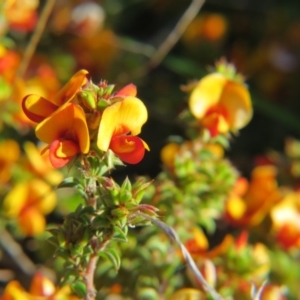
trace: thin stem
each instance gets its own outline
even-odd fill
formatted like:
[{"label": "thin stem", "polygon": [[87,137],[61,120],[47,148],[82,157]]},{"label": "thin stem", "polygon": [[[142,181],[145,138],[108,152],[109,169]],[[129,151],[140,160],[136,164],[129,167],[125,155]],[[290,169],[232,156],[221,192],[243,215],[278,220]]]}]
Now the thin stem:
[{"label": "thin stem", "polygon": [[95,299],[96,295],[96,291],[94,285],[94,276],[97,264],[99,258],[97,254],[93,253],[90,257],[86,270],[84,278],[86,286],[87,292],[87,294],[85,300],[91,300]]},{"label": "thin stem", "polygon": [[3,228],[2,228],[0,232],[1,239],[0,240],[0,245],[10,256],[22,271],[27,274],[31,275],[35,272],[36,268],[34,264],[24,252],[20,245],[16,242],[8,231]]},{"label": "thin stem", "polygon": [[30,41],[25,50],[23,58],[18,70],[17,74],[17,78],[23,78],[28,66],[30,61],[32,57],[35,52],[37,46],[44,31],[45,27],[55,3],[55,0],[48,0],[45,5],[41,14],[38,22]]},{"label": "thin stem", "polygon": [[152,222],[152,223],[156,225],[164,231],[168,236],[171,240],[175,241],[180,248],[183,256],[185,259],[187,264],[190,268],[196,277],[198,281],[202,284],[204,290],[211,295],[214,300],[221,300],[223,299],[221,295],[219,295],[217,291],[207,282],[201,273],[198,268],[187,249],[186,248],[181,242],[177,234],[174,229],[163,222],[148,215],[141,212],[137,212],[137,214]]},{"label": "thin stem", "polygon": [[152,69],[159,65],[165,57],[178,41],[188,26],[191,22],[196,16],[204,4],[206,0],[193,0],[176,25],[164,41],[159,47],[156,52],[152,57],[147,64],[147,69]]}]

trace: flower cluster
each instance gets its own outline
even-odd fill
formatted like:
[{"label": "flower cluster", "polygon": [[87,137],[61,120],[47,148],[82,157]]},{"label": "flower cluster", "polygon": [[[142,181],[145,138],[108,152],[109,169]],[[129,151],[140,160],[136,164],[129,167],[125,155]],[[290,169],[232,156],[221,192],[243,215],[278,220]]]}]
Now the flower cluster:
[{"label": "flower cluster", "polygon": [[49,157],[52,164],[55,168],[60,168],[67,164],[72,158],[88,154],[92,155],[100,152],[104,153],[111,149],[123,162],[134,164],[139,162],[143,157],[146,149],[149,150],[147,144],[141,139],[137,135],[141,132],[141,128],[147,119],[147,110],[142,101],[136,98],[137,91],[135,86],[131,84],[118,91],[113,93],[114,85],[108,85],[106,81],[101,81],[97,86],[87,79],[88,72],[80,69],[54,97],[48,100],[38,95],[32,94],[26,96],[23,100],[22,104],[23,110],[29,119],[37,123],[36,130],[37,137],[48,145],[43,151],[49,153]]}]

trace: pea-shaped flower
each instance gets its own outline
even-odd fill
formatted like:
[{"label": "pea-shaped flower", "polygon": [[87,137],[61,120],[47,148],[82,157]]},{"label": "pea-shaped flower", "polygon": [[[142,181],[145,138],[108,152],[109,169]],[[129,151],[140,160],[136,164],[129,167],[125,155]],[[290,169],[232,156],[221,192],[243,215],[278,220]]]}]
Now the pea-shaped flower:
[{"label": "pea-shaped flower", "polygon": [[115,103],[105,109],[102,116],[98,133],[97,142],[97,147],[104,152],[110,149],[123,161],[132,164],[138,163],[144,157],[145,149],[149,150],[147,144],[137,136],[141,131],[142,125],[146,122],[148,114],[145,106],[142,101],[137,98],[132,96],[128,96],[121,101]]},{"label": "pea-shaped flower", "polygon": [[236,131],[244,127],[248,123],[252,116],[252,106],[249,92],[247,88],[241,80],[237,80],[231,79],[221,73],[212,73],[201,79],[192,91],[189,100],[189,107],[192,114],[200,121],[201,125],[209,130],[212,136],[216,136],[220,133],[226,133],[230,131]]}]

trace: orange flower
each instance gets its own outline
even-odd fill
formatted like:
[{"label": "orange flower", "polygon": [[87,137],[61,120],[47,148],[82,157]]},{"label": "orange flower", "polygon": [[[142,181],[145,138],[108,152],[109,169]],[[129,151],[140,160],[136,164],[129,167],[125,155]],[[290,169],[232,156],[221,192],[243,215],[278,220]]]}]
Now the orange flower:
[{"label": "orange flower", "polygon": [[24,148],[26,155],[27,161],[26,159],[26,164],[27,164],[30,171],[35,174],[41,178],[46,180],[49,183],[53,185],[58,185],[63,179],[63,175],[58,170],[54,169],[50,162],[49,157],[45,153],[43,154],[40,153],[40,149],[37,148],[33,143],[29,142],[25,142],[24,144]]},{"label": "orange flower", "polygon": [[88,71],[84,70],[81,70],[76,73],[60,91],[50,100],[48,100],[38,95],[34,94],[27,95],[22,102],[22,107],[24,112],[29,119],[35,122],[39,123],[52,114],[61,106],[66,103],[71,101],[76,95],[82,86],[86,84]]},{"label": "orange flower", "polygon": [[270,214],[273,224],[273,230],[276,236],[277,241],[283,248],[288,249],[293,247],[300,248],[300,194],[295,192],[291,192],[286,195],[283,200],[273,207]]},{"label": "orange flower", "polygon": [[50,213],[54,208],[56,204],[56,194],[48,184],[38,178],[25,183],[20,183],[14,186],[12,190],[7,194],[4,200],[4,209],[8,217],[17,218],[20,229],[25,235],[29,236],[38,235],[44,231],[46,223],[44,215]]},{"label": "orange flower", "polygon": [[281,200],[282,194],[277,185],[276,179],[277,171],[275,167],[271,166],[259,166],[253,170],[250,183],[248,185],[247,181],[243,178],[238,179],[237,185],[228,198],[226,204],[226,214],[229,222],[234,225],[238,225],[253,226],[259,224],[270,210],[272,206]]},{"label": "orange flower", "polygon": [[35,26],[38,18],[37,11],[36,11],[40,2],[37,0],[24,1],[20,0],[13,0],[15,1],[10,1],[10,5],[7,5],[6,9],[5,10],[5,14],[7,17],[9,25],[12,29],[22,31],[31,31]]},{"label": "orange flower", "polygon": [[12,166],[18,159],[20,155],[20,150],[19,146],[16,141],[12,140],[5,140],[0,143],[0,184],[4,184],[5,183],[10,179]]},{"label": "orange flower", "polygon": [[76,155],[82,153],[86,154],[89,152],[90,144],[90,139],[84,111],[80,106],[72,103],[66,103],[52,114],[50,117],[39,123],[36,129],[36,134],[39,139],[50,145],[45,149],[49,149],[49,156],[51,163],[55,168],[59,168],[65,165]]},{"label": "orange flower", "polygon": [[185,245],[187,249],[191,254],[194,258],[213,258],[218,256],[226,252],[229,247],[233,244],[233,237],[230,235],[226,235],[222,242],[218,245],[212,249],[208,250],[209,246],[208,241],[206,237],[200,228],[196,227],[195,226],[192,230],[193,237],[187,241]]},{"label": "orange flower", "polygon": [[55,300],[78,300],[79,298],[75,296],[71,295],[71,290],[69,286],[65,286],[59,289],[57,289],[53,283],[46,277],[42,273],[38,272],[34,275],[32,280],[31,285],[28,292],[23,288],[19,282],[15,280],[10,282],[6,287],[3,294],[0,298],[0,300],[9,300],[13,299],[24,300],[31,300],[35,299],[44,300],[50,299]]},{"label": "orange flower", "polygon": [[245,85],[241,81],[230,79],[227,76],[220,73],[213,73],[201,79],[191,93],[189,100],[189,106],[192,114],[200,121],[201,125],[208,129],[213,137],[220,133],[226,133],[229,131],[235,131],[241,129],[248,123],[252,116],[252,107],[249,93]]},{"label": "orange flower", "polygon": [[[122,160],[127,163],[136,164],[143,158],[145,149],[149,150],[147,144],[142,140],[136,136],[141,132],[141,128],[147,119],[147,110],[142,101],[137,98],[132,96],[128,96],[121,101],[115,103],[105,109],[102,116],[98,133],[97,144],[98,148],[103,151],[110,149]],[[122,90],[117,93],[122,94]]]}]

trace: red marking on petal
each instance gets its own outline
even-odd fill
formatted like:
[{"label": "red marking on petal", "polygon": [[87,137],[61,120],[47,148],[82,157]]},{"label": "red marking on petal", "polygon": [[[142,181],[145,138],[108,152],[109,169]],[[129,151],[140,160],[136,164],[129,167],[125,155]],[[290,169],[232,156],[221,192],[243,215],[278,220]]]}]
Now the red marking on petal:
[{"label": "red marking on petal", "polygon": [[142,140],[139,138],[135,136],[116,136],[112,138],[109,148],[123,161],[130,164],[136,164],[140,162],[144,156],[145,150],[145,148]]},{"label": "red marking on petal", "polygon": [[128,84],[117,92],[116,91],[115,96],[125,96],[123,97],[131,96],[135,97],[137,94],[137,89],[135,85],[133,84]]},{"label": "red marking on petal", "polygon": [[70,161],[72,157],[63,157],[65,158],[59,157],[57,156],[57,152],[60,147],[60,140],[55,140],[50,144],[49,151],[49,158],[51,163],[54,168],[60,168],[64,166]]}]

